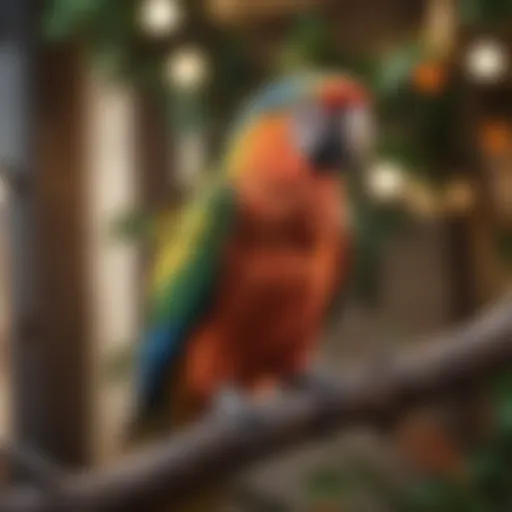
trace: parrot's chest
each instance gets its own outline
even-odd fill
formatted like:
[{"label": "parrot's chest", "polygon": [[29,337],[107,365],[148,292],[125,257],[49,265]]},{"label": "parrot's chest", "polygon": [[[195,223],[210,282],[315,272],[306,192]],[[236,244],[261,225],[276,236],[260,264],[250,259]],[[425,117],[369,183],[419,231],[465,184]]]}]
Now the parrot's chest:
[{"label": "parrot's chest", "polygon": [[[302,335],[304,327],[300,321],[306,314],[317,283],[318,265],[319,243],[325,242],[324,231],[328,227],[326,223],[337,223],[339,219],[326,217],[321,223],[309,210],[299,210],[292,212],[263,216],[247,214],[242,216],[236,227],[235,235],[228,251],[224,269],[225,280],[220,299],[223,305],[226,322],[235,337],[266,339],[270,343],[294,342],[297,337]],[[328,240],[334,255],[339,249],[341,241],[335,236]],[[330,226],[331,230],[341,234],[341,230]],[[335,275],[336,269],[324,269]]]}]

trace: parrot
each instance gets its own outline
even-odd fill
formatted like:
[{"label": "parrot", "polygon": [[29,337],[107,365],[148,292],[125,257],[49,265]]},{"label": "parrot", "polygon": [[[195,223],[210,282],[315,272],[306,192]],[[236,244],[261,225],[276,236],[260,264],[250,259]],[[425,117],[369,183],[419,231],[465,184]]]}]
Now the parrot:
[{"label": "parrot", "polygon": [[226,150],[215,174],[173,218],[160,235],[150,279],[147,327],[140,344],[134,422],[137,431],[164,423],[169,427],[194,420],[206,411],[214,409],[217,397],[234,390],[245,402],[269,396],[277,389],[291,383],[308,382],[312,364],[330,307],[346,288],[354,251],[349,186],[351,175],[358,172],[369,151],[371,143],[371,100],[368,91],[356,78],[340,72],[315,72],[284,77],[265,85],[244,105],[227,138]]}]

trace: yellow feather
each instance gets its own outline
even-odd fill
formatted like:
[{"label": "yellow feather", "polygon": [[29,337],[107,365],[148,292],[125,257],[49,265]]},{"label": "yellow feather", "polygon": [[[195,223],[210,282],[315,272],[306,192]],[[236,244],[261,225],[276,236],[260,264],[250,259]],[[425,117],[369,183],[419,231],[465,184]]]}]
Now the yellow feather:
[{"label": "yellow feather", "polygon": [[197,194],[183,210],[178,213],[174,212],[168,216],[162,218],[157,239],[157,255],[150,284],[152,291],[158,291],[160,287],[165,286],[176,277],[194,250],[197,239],[204,231],[208,220],[208,199],[217,186],[219,177],[213,174],[210,178],[206,179],[198,190]]},{"label": "yellow feather", "polygon": [[192,209],[188,211],[177,220],[179,224],[172,240],[162,244],[160,255],[155,265],[154,273],[152,281],[154,287],[157,288],[162,283],[166,283],[179,271],[193,249],[195,240],[198,234],[202,232],[206,221],[205,209],[204,205],[195,205]]}]

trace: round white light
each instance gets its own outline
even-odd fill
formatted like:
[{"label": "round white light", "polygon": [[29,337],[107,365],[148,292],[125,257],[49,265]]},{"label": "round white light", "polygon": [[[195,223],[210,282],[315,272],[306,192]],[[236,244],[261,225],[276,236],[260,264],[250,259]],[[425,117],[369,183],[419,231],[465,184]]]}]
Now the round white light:
[{"label": "round white light", "polygon": [[403,169],[395,162],[386,161],[377,163],[370,171],[368,183],[369,190],[373,197],[381,201],[392,201],[397,199],[402,195],[405,184],[405,179]]},{"label": "round white light", "polygon": [[500,79],[508,70],[509,62],[506,50],[501,44],[495,41],[481,41],[474,44],[469,50],[467,54],[467,59],[466,63],[469,74],[476,80],[484,82],[492,82]]},{"label": "round white light", "polygon": [[141,7],[140,16],[140,22],[144,31],[155,37],[163,37],[168,35],[177,30],[183,21],[184,15],[181,6],[177,0],[144,0]]},{"label": "round white light", "polygon": [[169,56],[166,65],[166,72],[168,81],[173,85],[183,89],[198,88],[206,82],[208,71],[208,65],[205,57],[199,49],[191,47],[179,50]]}]

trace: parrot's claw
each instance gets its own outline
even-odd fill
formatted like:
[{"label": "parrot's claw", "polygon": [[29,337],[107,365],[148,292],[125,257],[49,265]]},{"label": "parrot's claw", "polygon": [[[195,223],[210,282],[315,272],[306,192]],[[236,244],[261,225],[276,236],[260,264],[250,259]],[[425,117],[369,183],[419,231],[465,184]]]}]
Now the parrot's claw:
[{"label": "parrot's claw", "polygon": [[235,423],[241,423],[248,428],[254,428],[258,426],[261,419],[258,413],[249,397],[238,391],[233,389],[223,389],[216,397],[213,404],[213,416],[219,418],[231,421]]},{"label": "parrot's claw", "polygon": [[214,414],[217,415],[231,418],[239,416],[248,408],[248,403],[242,394],[233,389],[224,389],[218,393],[214,400],[213,409]]}]

